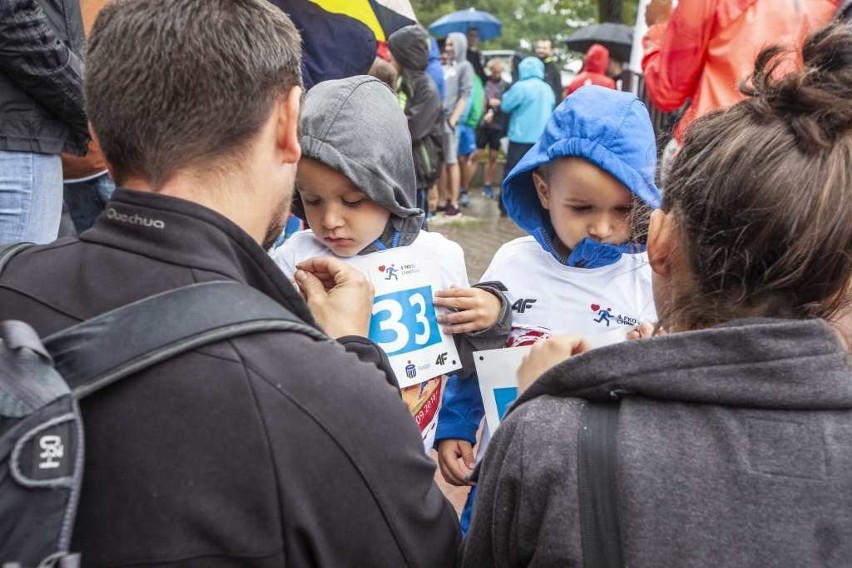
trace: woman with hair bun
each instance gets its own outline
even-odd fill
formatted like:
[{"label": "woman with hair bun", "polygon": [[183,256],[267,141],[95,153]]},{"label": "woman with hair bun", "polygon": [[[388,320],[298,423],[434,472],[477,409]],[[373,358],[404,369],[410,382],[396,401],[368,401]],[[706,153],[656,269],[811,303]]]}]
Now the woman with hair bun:
[{"label": "woman with hair bun", "polygon": [[792,59],[777,47],[761,51],[743,103],[696,120],[686,133],[683,147],[674,159],[661,210],[653,212],[647,244],[660,323],[669,333],[589,351],[580,337],[554,338],[533,347],[518,374],[522,383],[536,379],[513,406],[496,432],[478,473],[478,499],[463,554],[463,566],[847,566],[852,562],[852,363],[839,333],[828,322],[849,304],[852,275],[852,29],[834,25],[809,36],[800,54],[804,67],[788,73]]}]

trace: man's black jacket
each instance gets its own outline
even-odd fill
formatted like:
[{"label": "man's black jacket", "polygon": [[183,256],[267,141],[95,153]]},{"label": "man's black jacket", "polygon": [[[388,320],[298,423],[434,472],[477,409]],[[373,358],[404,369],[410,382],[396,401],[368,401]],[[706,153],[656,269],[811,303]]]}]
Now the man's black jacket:
[{"label": "man's black jacket", "polygon": [[83,70],[82,66],[83,32],[79,1],[57,0],[1,0],[0,5],[0,151],[13,151],[58,154],[64,151],[81,155],[85,153],[88,141],[87,122],[83,104]]},{"label": "man's black jacket", "polygon": [[548,57],[542,60],[545,66],[545,80],[554,92],[556,104],[557,105],[563,100],[563,89],[561,79],[561,74],[555,61],[552,57]]},{"label": "man's black jacket", "polygon": [[[422,451],[418,430],[397,393],[376,366],[385,361],[377,347],[361,337],[323,344],[294,333],[274,332],[251,335],[211,345],[177,357],[91,396],[82,403],[86,450],[84,484],[71,550],[82,552],[85,566],[451,566],[459,540],[455,513],[433,483],[434,463]],[[262,291],[311,324],[316,324],[296,291],[261,248],[236,225],[211,210],[180,199],[119,189],[94,227],[79,237],[29,249],[13,259],[0,277],[0,318],[25,320],[44,335],[151,294],[196,282],[229,280],[245,283]]]}]

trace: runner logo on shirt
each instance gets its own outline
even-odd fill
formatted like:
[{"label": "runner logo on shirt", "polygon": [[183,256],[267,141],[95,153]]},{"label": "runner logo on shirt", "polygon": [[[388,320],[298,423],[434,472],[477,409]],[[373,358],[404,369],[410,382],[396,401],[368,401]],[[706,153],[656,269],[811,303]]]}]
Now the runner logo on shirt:
[{"label": "runner logo on shirt", "polygon": [[376,268],[385,275],[384,280],[392,280],[399,281],[399,276],[405,276],[419,273],[420,271],[416,264],[412,263],[408,264],[405,264],[398,266],[394,264],[387,265],[383,264]]},{"label": "runner logo on shirt", "polygon": [[599,304],[591,304],[591,310],[596,314],[593,317],[593,321],[607,327],[612,323],[619,325],[635,326],[639,323],[638,319],[620,314],[614,314],[611,307],[604,308]]}]

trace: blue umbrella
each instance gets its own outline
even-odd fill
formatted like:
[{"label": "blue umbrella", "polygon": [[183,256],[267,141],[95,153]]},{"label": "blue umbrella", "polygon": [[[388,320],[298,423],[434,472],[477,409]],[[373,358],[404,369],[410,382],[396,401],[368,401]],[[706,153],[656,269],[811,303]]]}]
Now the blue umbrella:
[{"label": "blue umbrella", "polygon": [[429,27],[430,32],[434,35],[442,38],[452,32],[457,32],[466,33],[469,29],[474,28],[479,31],[479,39],[486,40],[500,35],[502,26],[501,21],[489,13],[471,8],[466,10],[461,10],[444,16],[432,23]]}]

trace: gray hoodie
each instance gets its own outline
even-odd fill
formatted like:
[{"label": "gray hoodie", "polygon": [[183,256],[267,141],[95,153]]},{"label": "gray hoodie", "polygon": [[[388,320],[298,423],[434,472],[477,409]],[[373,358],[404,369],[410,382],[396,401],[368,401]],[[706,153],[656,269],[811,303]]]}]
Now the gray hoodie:
[{"label": "gray hoodie", "polygon": [[319,83],[308,92],[302,110],[300,122],[301,134],[300,139],[303,155],[317,160],[343,174],[372,200],[392,214],[379,243],[368,246],[360,254],[411,244],[418,235],[422,224],[424,212],[414,206],[416,199],[415,175],[407,120],[394,94],[387,85],[377,79],[367,76],[356,76]]},{"label": "gray hoodie", "polygon": [[467,39],[464,34],[457,32],[449,33],[447,39],[452,41],[454,49],[454,58],[445,70],[445,97],[443,103],[445,117],[450,117],[459,99],[469,99],[472,90],[474,73],[473,67],[467,59]]},{"label": "gray hoodie", "polygon": [[476,504],[464,551],[463,566],[584,566],[577,475],[578,435],[587,400],[604,401],[621,392],[615,458],[616,498],[625,567],[847,567],[852,565],[852,364],[833,329],[820,320],[754,319],[734,321],[714,328],[619,344],[574,357],[551,368],[520,397],[497,430],[481,466]]}]

